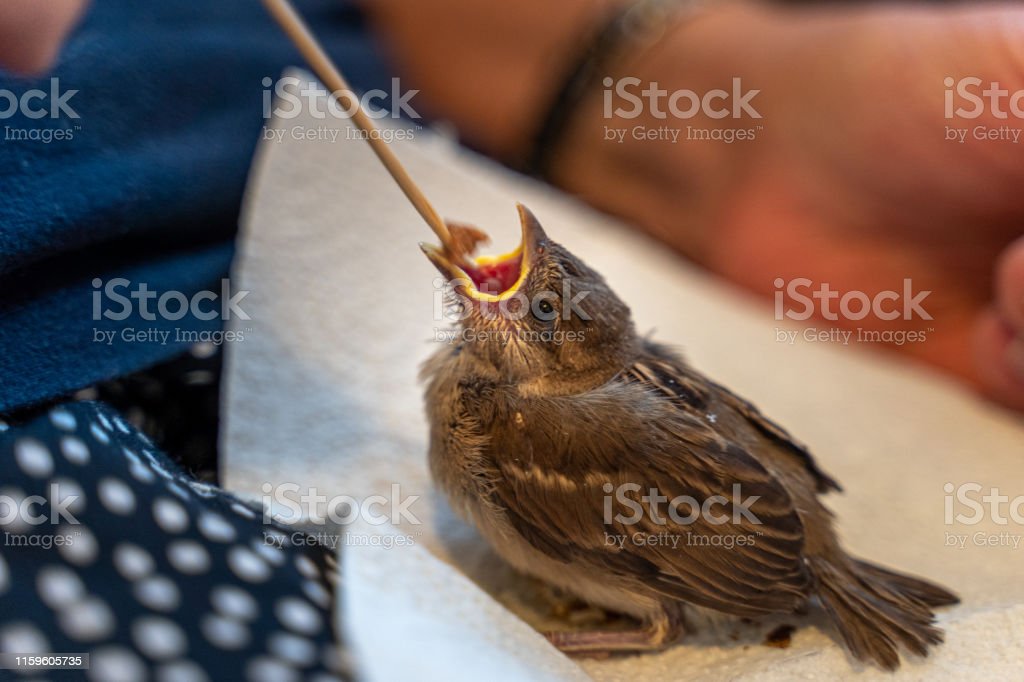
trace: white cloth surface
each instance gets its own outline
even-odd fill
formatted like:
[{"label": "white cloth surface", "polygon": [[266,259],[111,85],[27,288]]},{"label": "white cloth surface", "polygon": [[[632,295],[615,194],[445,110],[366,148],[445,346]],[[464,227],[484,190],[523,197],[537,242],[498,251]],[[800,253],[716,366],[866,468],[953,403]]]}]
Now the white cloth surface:
[{"label": "white cloth surface", "polygon": [[[517,582],[432,491],[425,465],[426,433],[418,366],[436,347],[433,330],[447,326],[434,318],[436,273],[415,244],[433,237],[364,143],[346,137],[347,124],[304,115],[271,123],[285,132],[282,141],[263,141],[251,176],[234,274],[252,320],[236,322],[245,339],[228,345],[223,441],[224,484],[236,492],[261,498],[267,484],[294,483],[325,495],[390,496],[395,482],[404,496],[421,496],[409,509],[423,522],[393,528],[361,522],[349,532],[354,546],[341,547],[343,574],[340,618],[365,679],[495,680],[776,679],[879,679],[892,677],[852,662],[814,619],[797,630],[788,649],[761,647],[759,630],[734,638],[708,628],[663,653],[603,660],[569,660],[526,624],[541,618],[520,594]],[[946,484],[976,483],[1011,496],[1024,495],[1024,429],[1018,418],[982,402],[942,376],[886,354],[813,342],[777,343],[771,306],[739,293],[628,227],[416,128],[413,142],[394,142],[394,149],[444,216],[484,227],[495,239],[489,250],[506,251],[519,239],[514,201],[529,205],[551,235],[598,269],[632,308],[640,330],[654,329],[659,340],[679,345],[693,364],[746,397],[804,441],[848,492],[828,498],[848,549],[863,557],[942,582],[962,595],[963,605],[941,612],[948,642],[926,661],[908,660],[895,678],[1010,678],[1024,663],[1019,640],[1024,628],[1024,540],[1016,548],[974,546],[974,533],[1024,535],[1019,524],[998,525],[989,515],[978,525],[945,524]],[[413,537],[412,548],[369,546],[367,538],[398,533]],[[337,142],[295,139],[292,129],[340,129]],[[968,535],[965,549],[945,546],[949,533]]]}]

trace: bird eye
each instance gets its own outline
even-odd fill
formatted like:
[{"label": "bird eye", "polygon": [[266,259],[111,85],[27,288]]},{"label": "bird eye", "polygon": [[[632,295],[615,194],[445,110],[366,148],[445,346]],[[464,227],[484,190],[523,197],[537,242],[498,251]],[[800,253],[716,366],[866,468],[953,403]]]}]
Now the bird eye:
[{"label": "bird eye", "polygon": [[550,321],[553,319],[554,307],[551,302],[545,299],[542,299],[535,304],[535,317],[543,321]]}]

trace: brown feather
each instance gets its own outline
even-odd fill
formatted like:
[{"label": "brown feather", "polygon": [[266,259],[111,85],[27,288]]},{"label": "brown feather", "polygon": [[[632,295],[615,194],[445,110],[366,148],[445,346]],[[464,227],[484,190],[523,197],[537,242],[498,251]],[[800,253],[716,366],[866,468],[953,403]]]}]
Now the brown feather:
[{"label": "brown feather", "polygon": [[[581,313],[548,322],[530,318],[490,321],[473,312],[461,324],[479,329],[573,331],[580,340],[570,344],[524,343],[520,338],[461,342],[439,351],[424,368],[427,411],[431,427],[430,464],[434,477],[458,511],[475,523],[494,548],[513,565],[595,603],[648,621],[657,637],[672,629],[686,603],[741,616],[800,613],[817,596],[852,655],[890,670],[899,664],[899,648],[921,655],[942,640],[930,607],[954,603],[957,597],[941,587],[848,557],[836,539],[831,515],[817,496],[840,486],[820,469],[805,446],[743,399],[698,373],[668,348],[636,337],[628,310],[596,272],[538,231],[537,259],[524,279],[523,293],[557,292],[570,285],[589,294],[582,302]],[[687,495],[698,503],[719,495],[726,501],[715,509],[729,520],[719,525],[705,513],[687,522],[665,516],[657,520],[642,497],[651,488],[669,499]],[[733,486],[747,499],[754,519],[739,513]],[[609,537],[640,538],[646,542],[609,542]],[[637,504],[644,514],[629,524]],[[615,494],[631,483],[640,489]],[[649,541],[664,536],[676,543]]]}]

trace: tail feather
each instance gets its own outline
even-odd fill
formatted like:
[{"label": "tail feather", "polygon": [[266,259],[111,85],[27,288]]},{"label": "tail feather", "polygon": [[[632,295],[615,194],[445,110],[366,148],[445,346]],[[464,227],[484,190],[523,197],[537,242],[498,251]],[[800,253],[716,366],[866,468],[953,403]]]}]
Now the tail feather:
[{"label": "tail feather", "polygon": [[884,669],[893,670],[899,667],[899,648],[926,657],[929,647],[943,642],[943,632],[934,625],[934,615],[930,607],[955,603],[959,600],[949,591],[925,581],[857,560],[835,562],[820,558],[809,559],[810,567],[817,581],[817,593],[824,609],[829,616],[852,655],[863,661],[874,662]]},{"label": "tail feather", "polygon": [[869,575],[879,581],[888,583],[893,586],[901,593],[912,597],[928,606],[934,607],[954,605],[960,602],[959,597],[945,588],[922,579],[900,573],[860,560],[854,560],[854,564],[860,572]]}]

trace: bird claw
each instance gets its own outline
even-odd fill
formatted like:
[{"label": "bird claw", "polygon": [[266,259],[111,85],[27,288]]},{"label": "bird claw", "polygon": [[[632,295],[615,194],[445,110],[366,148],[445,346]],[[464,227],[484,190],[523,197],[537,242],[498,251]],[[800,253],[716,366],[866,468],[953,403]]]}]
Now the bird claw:
[{"label": "bird claw", "polygon": [[554,631],[545,633],[545,637],[557,648],[564,653],[580,656],[597,657],[606,657],[614,653],[624,653],[661,650],[681,636],[683,629],[680,623],[666,619],[645,627],[619,630]]}]

